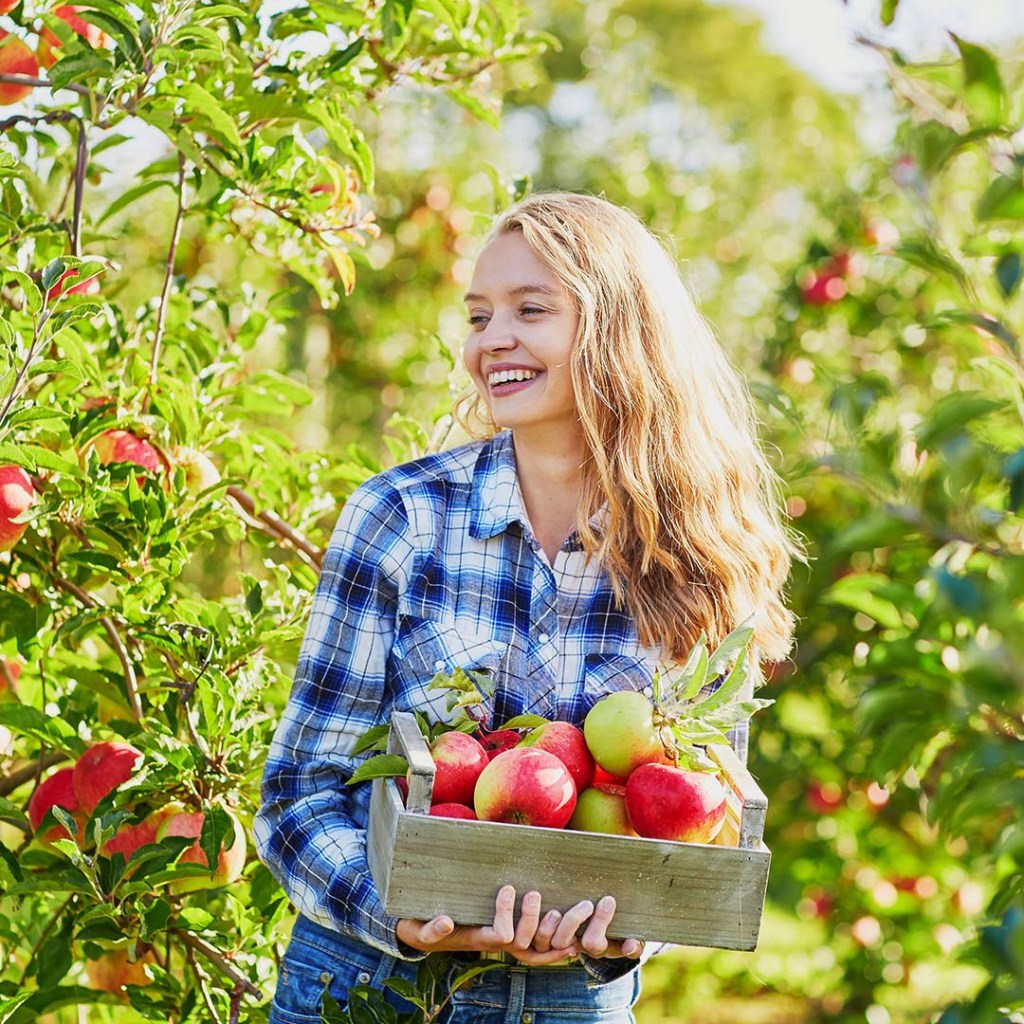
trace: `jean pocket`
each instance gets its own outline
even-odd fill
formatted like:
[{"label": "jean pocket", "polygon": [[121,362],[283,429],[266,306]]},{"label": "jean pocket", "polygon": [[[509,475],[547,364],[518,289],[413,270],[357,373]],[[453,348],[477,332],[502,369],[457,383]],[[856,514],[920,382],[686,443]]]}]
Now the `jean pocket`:
[{"label": "jean pocket", "polygon": [[355,986],[369,984],[374,973],[368,964],[352,962],[313,945],[293,940],[283,958],[269,1017],[269,1024],[322,1024],[322,999],[327,991],[345,1008],[349,990]]}]

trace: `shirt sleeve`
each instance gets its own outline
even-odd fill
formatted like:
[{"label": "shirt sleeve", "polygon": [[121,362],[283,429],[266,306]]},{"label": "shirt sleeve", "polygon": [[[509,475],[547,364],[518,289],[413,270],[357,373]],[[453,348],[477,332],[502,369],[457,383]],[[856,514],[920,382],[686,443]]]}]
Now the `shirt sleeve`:
[{"label": "shirt sleeve", "polygon": [[262,780],[262,803],[253,825],[259,855],[303,916],[400,958],[415,959],[425,956],[397,941],[397,919],[385,914],[367,863],[366,838],[370,785],[349,788],[345,783],[363,756],[353,757],[353,744],[367,729],[383,720],[387,663],[394,636],[397,603],[412,550],[409,523],[401,497],[394,487],[376,478],[357,489],[344,506],[325,555],[291,693],[271,745]]}]

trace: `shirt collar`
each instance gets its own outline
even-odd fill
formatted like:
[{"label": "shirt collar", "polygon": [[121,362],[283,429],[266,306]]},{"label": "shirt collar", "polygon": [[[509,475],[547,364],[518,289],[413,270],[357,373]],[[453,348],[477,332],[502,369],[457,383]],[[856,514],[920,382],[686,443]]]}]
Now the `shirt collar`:
[{"label": "shirt collar", "polygon": [[501,431],[484,444],[476,463],[472,484],[470,535],[475,539],[488,539],[505,530],[512,522],[519,522],[528,532],[529,526],[522,500],[516,473],[515,457],[511,431]]},{"label": "shirt collar", "polygon": [[[515,455],[511,431],[506,430],[495,435],[483,447],[475,465],[472,487],[470,534],[474,539],[489,539],[504,531],[514,522],[519,522],[527,536],[533,536],[523,502],[516,471]],[[590,518],[590,525],[600,534],[607,523],[608,508],[606,503]],[[578,535],[574,530],[563,549],[571,552],[584,549]]]}]

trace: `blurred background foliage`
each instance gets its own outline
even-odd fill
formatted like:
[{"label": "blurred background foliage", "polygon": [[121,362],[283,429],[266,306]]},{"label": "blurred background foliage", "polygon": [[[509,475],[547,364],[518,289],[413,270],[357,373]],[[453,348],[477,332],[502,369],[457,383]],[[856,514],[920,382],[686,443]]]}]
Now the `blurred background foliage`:
[{"label": "blurred background foliage", "polygon": [[[1024,559],[1024,376],[1021,365],[1024,170],[1022,44],[1009,39],[989,51],[955,38],[945,55],[918,65],[880,47],[878,79],[890,136],[881,147],[865,138],[858,101],[833,94],[763,46],[759,24],[744,12],[691,0],[535,0],[530,21],[557,41],[538,58],[506,65],[489,84],[505,98],[500,120],[478,99],[396,87],[355,115],[376,160],[374,234],[355,250],[356,289],[335,303],[326,284],[290,272],[273,239],[254,255],[242,209],[232,229],[195,217],[185,222],[176,272],[196,288],[251,293],[253,308],[274,311],[247,349],[250,368],[281,374],[304,396],[273,422],[282,444],[270,450],[272,489],[259,493],[280,515],[322,542],[344,493],[375,468],[454,439],[445,415],[461,382],[455,364],[465,325],[460,299],[487,217],[521,188],[597,191],[638,211],[679,255],[706,314],[755,391],[794,529],[807,547],[808,563],[794,570],[790,594],[801,623],[793,658],[770,668],[766,695],[778,701],[755,725],[750,765],[770,798],[766,840],[774,856],[760,946],[755,954],[676,949],[646,967],[640,1022],[867,1022],[871,1024],[1019,1020],[1024,1009],[1024,756]],[[176,212],[171,197],[156,191],[94,228],[89,251],[120,260],[106,294],[131,309],[160,291],[165,238]],[[212,530],[208,556],[186,570],[197,590],[214,597],[236,576],[236,536]],[[224,435],[218,449],[259,492],[259,459],[232,457],[246,439]],[[269,709],[284,701],[291,648],[284,646]],[[93,175],[114,196],[118,180],[97,154]],[[331,454],[289,462],[288,447]],[[900,17],[890,0],[879,18]]]}]

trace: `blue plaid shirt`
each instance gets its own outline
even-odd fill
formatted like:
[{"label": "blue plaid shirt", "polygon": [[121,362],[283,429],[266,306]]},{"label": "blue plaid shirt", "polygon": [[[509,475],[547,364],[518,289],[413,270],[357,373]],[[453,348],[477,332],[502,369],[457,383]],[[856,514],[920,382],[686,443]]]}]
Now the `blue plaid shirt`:
[{"label": "blue plaid shirt", "polygon": [[[526,712],[580,724],[595,701],[611,689],[648,689],[660,652],[640,645],[632,618],[616,604],[607,577],[571,535],[550,565],[532,533],[519,491],[510,432],[394,467],[361,485],[345,504],[325,556],[291,695],[269,752],[254,833],[259,853],[301,913],[321,924],[407,960],[419,955],[396,940],[397,919],[385,914],[366,862],[366,832],[370,786],[344,784],[363,756],[353,757],[353,744],[370,727],[389,720],[392,710],[420,710],[437,719],[447,719],[444,694],[426,690],[437,671],[459,668],[488,670],[497,684],[488,710],[493,726]],[[586,960],[588,971],[609,981],[633,966],[633,961]],[[734,746],[745,757],[746,729],[736,731]]]}]

